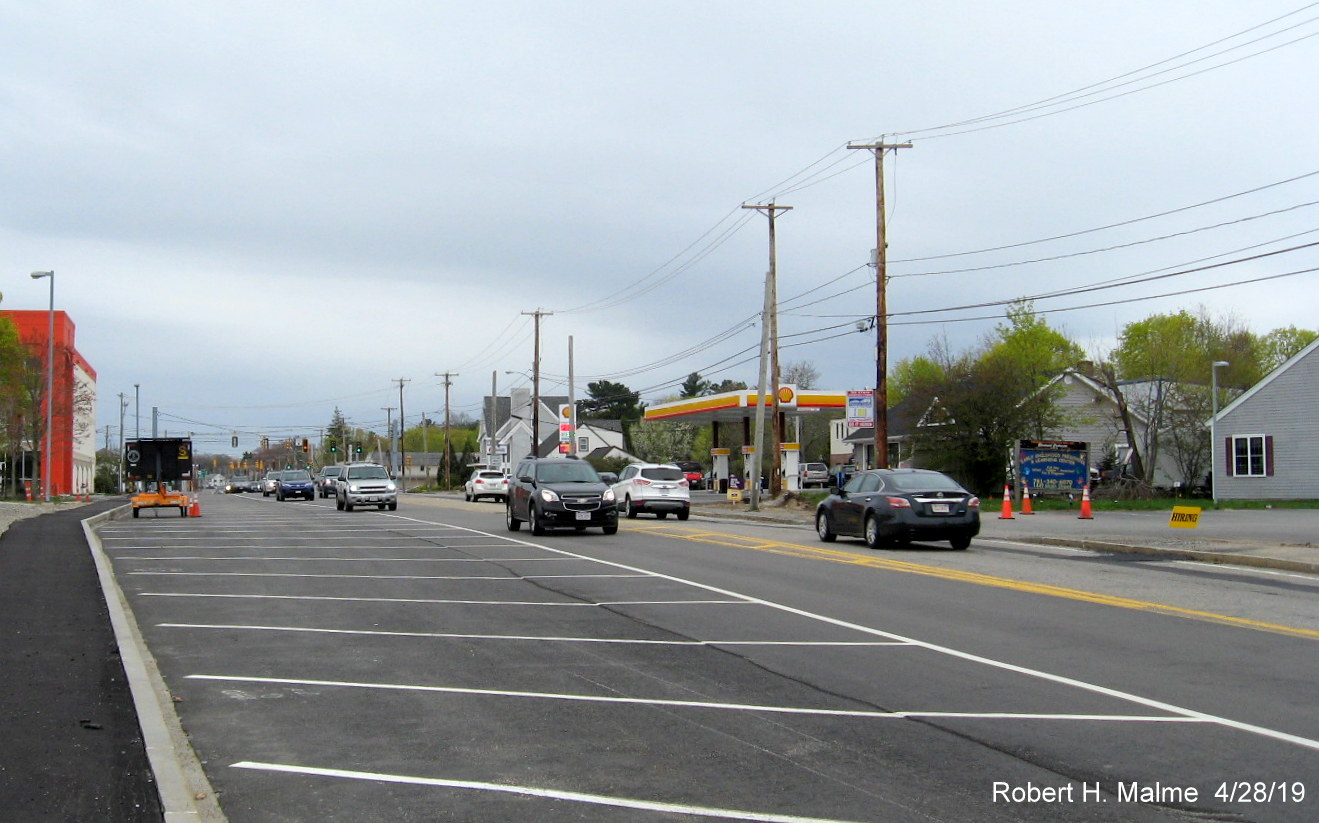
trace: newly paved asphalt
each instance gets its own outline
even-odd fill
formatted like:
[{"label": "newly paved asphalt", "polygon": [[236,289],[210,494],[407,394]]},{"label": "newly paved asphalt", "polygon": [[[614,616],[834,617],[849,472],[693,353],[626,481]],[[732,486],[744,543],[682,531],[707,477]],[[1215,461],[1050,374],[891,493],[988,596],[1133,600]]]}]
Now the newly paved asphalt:
[{"label": "newly paved asphalt", "polygon": [[[0,697],[6,722],[0,751],[0,819],[39,823],[43,821],[158,821],[165,820],[95,566],[80,521],[124,503],[122,498],[111,498],[70,511],[56,512],[15,522],[0,537]],[[987,512],[986,533],[1046,530],[1044,524],[1071,518],[1044,516],[1033,522],[995,523]],[[1289,533],[1286,540],[1272,540],[1272,553],[1314,556],[1315,546]],[[1270,518],[1277,522],[1297,519],[1308,534],[1314,513]],[[1261,522],[1251,522],[1247,528],[1259,539]],[[1215,549],[1241,539],[1235,533]],[[1121,517],[1105,525],[1116,527]]]},{"label": "newly paved asphalt", "polygon": [[114,499],[14,522],[0,537],[0,715],[5,719],[0,752],[0,819],[25,823],[122,823],[164,819],[96,569],[80,521],[124,502]]}]

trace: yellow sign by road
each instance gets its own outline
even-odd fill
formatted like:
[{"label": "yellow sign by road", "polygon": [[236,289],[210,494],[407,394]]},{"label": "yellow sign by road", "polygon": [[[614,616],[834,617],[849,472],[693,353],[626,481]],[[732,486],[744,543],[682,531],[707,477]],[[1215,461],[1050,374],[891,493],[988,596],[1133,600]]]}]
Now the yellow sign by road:
[{"label": "yellow sign by road", "polygon": [[1202,511],[1201,507],[1174,506],[1173,508],[1169,526],[1173,528],[1184,528],[1193,529],[1197,527],[1199,518]]}]

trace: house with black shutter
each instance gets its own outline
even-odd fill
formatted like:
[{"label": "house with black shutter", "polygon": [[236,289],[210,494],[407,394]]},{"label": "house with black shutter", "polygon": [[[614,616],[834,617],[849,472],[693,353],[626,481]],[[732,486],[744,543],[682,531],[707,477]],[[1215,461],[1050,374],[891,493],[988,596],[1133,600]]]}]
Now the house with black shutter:
[{"label": "house with black shutter", "polygon": [[1220,410],[1210,422],[1213,454],[1213,478],[1217,499],[1249,500],[1319,499],[1319,413],[1319,340],[1315,340],[1274,370],[1254,386]]}]

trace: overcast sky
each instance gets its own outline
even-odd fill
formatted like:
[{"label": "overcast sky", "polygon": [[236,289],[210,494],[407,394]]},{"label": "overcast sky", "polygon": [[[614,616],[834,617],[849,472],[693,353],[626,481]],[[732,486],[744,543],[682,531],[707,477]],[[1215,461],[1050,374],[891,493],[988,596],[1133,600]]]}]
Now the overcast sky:
[{"label": "overcast sky", "polygon": [[[317,436],[339,406],[352,424],[384,430],[385,410],[402,402],[410,424],[444,406],[441,372],[453,372],[452,410],[476,414],[496,372],[501,393],[527,382],[533,351],[530,311],[542,309],[543,393],[563,394],[572,335],[579,396],[589,381],[606,377],[661,400],[690,372],[753,383],[769,221],[743,203],[793,206],[776,220],[783,361],[810,361],[827,389],[867,388],[874,379],[874,336],[849,329],[874,312],[875,180],[871,153],[845,146],[880,139],[914,145],[888,154],[890,361],[925,353],[936,336],[958,350],[973,346],[1002,319],[1002,306],[931,312],[1026,297],[1086,349],[1102,355],[1125,324],[1157,312],[1204,308],[1261,333],[1287,325],[1319,329],[1319,293],[1314,272],[1244,283],[1319,266],[1314,248],[1231,262],[1319,241],[1319,102],[1319,6],[1288,0],[929,2],[229,2],[0,2],[0,285],[6,309],[46,309],[47,285],[27,273],[55,269],[56,305],[76,322],[78,347],[98,372],[100,439],[128,396],[128,434],[134,433],[134,384],[139,384],[144,435],[155,405],[171,435],[195,431],[198,451],[227,451],[232,431],[248,449],[262,436]],[[1208,266],[1199,272],[1052,299],[1049,292]]]}]

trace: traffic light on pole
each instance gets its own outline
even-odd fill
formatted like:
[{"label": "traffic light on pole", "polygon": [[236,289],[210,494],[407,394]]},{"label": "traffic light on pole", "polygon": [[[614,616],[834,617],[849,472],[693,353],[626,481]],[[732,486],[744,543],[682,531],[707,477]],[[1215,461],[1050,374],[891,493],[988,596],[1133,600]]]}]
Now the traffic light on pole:
[{"label": "traffic light on pole", "polygon": [[309,453],[309,438],[302,438],[301,443],[301,450],[305,453]]},{"label": "traffic light on pole", "polygon": [[231,447],[236,448],[238,447],[238,436],[234,434],[231,438]]}]

